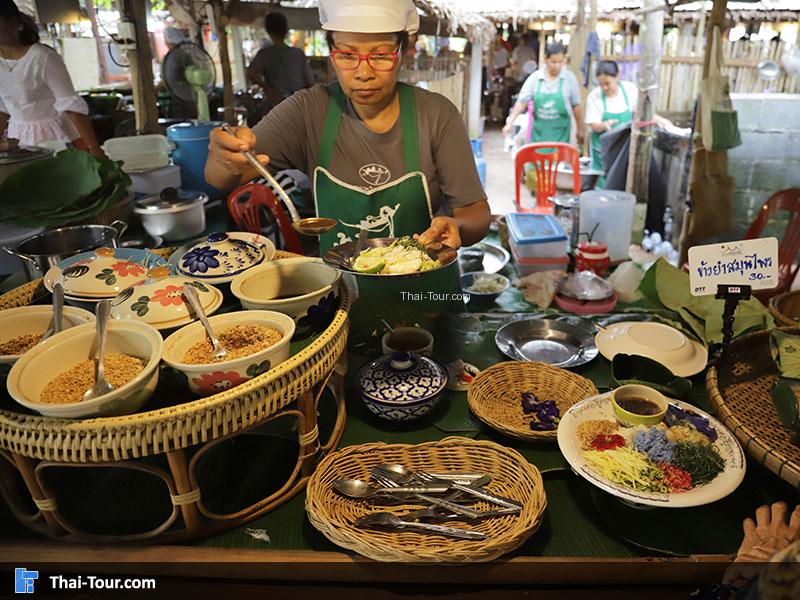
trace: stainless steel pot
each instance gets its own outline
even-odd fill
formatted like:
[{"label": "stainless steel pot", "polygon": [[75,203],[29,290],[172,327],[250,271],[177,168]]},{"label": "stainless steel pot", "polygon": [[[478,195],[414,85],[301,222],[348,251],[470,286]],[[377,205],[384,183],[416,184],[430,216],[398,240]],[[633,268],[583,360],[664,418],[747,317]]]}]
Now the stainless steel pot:
[{"label": "stainless steel pot", "polygon": [[43,276],[49,268],[57,264],[62,260],[79,253],[106,246],[117,247],[119,238],[127,228],[127,224],[122,221],[114,221],[111,226],[95,225],[85,225],[66,227],[49,230],[37,235],[27,238],[14,247],[2,246],[3,250],[21,259],[26,276],[31,281]]},{"label": "stainless steel pot", "polygon": [[0,149],[0,183],[1,185],[10,174],[32,163],[52,156],[53,150],[45,148],[29,146],[18,146],[14,145],[6,149]]},{"label": "stainless steel pot", "polygon": [[143,227],[149,235],[161,237],[167,242],[180,241],[195,237],[202,233],[205,229],[206,224],[205,205],[208,200],[208,196],[201,192],[179,192],[173,188],[165,188],[159,195],[145,198],[136,202],[134,212],[141,217]]},{"label": "stainless steel pot", "polygon": [[580,206],[579,196],[571,194],[553,196],[553,200],[555,207],[555,215],[570,240],[570,244],[573,249],[577,248],[579,240]]}]

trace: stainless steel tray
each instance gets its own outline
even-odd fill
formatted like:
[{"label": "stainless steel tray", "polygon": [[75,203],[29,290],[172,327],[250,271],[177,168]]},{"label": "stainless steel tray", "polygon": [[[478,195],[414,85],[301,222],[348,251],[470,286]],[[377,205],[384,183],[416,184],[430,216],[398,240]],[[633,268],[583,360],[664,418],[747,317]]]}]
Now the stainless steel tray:
[{"label": "stainless steel tray", "polygon": [[498,330],[495,336],[496,345],[503,354],[514,360],[533,361],[546,363],[558,367],[566,368],[579,366],[588,363],[597,356],[598,350],[594,342],[594,335],[590,329],[590,322],[586,329],[551,319],[527,319],[506,324]]},{"label": "stainless steel tray", "polygon": [[484,252],[483,263],[483,271],[490,274],[496,273],[500,271],[507,265],[510,260],[510,255],[504,248],[496,245],[484,242],[480,242],[470,247],[478,248]]}]

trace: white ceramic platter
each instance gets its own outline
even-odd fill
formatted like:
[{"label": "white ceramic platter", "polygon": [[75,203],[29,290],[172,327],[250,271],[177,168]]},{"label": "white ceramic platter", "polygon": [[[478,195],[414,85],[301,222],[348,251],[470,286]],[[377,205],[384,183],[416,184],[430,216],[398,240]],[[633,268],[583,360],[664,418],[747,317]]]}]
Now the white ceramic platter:
[{"label": "white ceramic platter", "polygon": [[644,356],[659,362],[671,370],[676,376],[689,377],[704,370],[708,360],[708,353],[705,347],[674,328],[664,324],[653,322],[625,322],[613,323],[595,335],[595,344],[602,355],[610,361],[615,355],[620,353]]},{"label": "white ceramic platter", "polygon": [[615,420],[609,392],[585,399],[574,405],[561,417],[557,433],[559,448],[567,461],[577,474],[599,488],[621,499],[634,504],[670,508],[684,508],[705,505],[721,499],[733,492],[743,480],[746,466],[744,454],[740,445],[732,433],[717,420],[693,406],[684,402],[670,399],[670,402],[685,410],[689,410],[698,415],[705,417],[716,430],[718,435],[715,445],[725,461],[725,470],[709,483],[692,489],[686,492],[665,494],[638,491],[626,486],[608,480],[598,471],[588,465],[582,455],[577,429],[580,423],[590,420]]}]

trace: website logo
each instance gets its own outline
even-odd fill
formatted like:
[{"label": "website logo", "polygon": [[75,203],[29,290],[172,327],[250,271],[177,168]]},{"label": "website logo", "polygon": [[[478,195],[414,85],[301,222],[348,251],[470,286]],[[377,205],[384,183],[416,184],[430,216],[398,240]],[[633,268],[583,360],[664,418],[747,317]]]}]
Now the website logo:
[{"label": "website logo", "polygon": [[34,585],[35,581],[39,576],[38,571],[28,570],[25,568],[15,568],[15,593],[20,594],[34,594]]}]

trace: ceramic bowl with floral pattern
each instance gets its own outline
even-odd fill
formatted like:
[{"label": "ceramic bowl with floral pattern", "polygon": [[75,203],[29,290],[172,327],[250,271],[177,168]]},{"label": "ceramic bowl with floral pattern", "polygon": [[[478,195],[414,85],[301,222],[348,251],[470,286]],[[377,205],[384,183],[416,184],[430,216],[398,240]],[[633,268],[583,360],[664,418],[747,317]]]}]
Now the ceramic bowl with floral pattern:
[{"label": "ceramic bowl with floral pattern", "polygon": [[236,325],[259,325],[276,329],[282,334],[281,339],[274,344],[255,353],[236,359],[207,364],[191,364],[185,361],[185,356],[192,346],[206,339],[206,333],[201,322],[196,322],[179,329],[164,341],[163,361],[172,368],[177,378],[185,383],[193,393],[203,396],[213,395],[242,384],[264,373],[289,358],[290,352],[290,342],[295,330],[295,322],[289,317],[281,313],[270,311],[244,311],[211,316],[209,322],[217,336]]},{"label": "ceramic bowl with floral pattern", "polygon": [[227,283],[239,274],[251,268],[271,260],[276,249],[268,238],[239,232],[214,233],[186,248],[180,248],[170,260],[176,267],[179,274],[212,283]]},{"label": "ceramic bowl with floral pattern", "polygon": [[323,330],[332,321],[339,304],[339,287],[341,272],[328,266],[319,258],[307,257],[299,257],[275,260],[251,269],[235,278],[231,283],[231,292],[239,299],[245,310],[274,310],[291,316],[297,324],[296,338],[301,338]]},{"label": "ceramic bowl with floral pattern", "polygon": [[112,300],[111,317],[117,319],[126,319],[143,321],[160,330],[165,330],[183,326],[198,318],[183,295],[183,289],[186,284],[197,289],[199,299],[206,315],[214,314],[222,304],[223,294],[212,285],[183,276],[171,275],[167,267],[158,267],[148,272],[148,279],[123,290]]},{"label": "ceramic bowl with floral pattern", "polygon": [[[150,268],[167,265],[166,261],[157,255],[145,250],[125,248],[100,248],[93,251],[82,253],[64,260],[58,266],[62,273],[65,297],[82,300],[95,301],[116,296],[123,289],[147,279],[147,273]],[[56,269],[51,269],[44,277],[45,287],[52,292]]]}]

